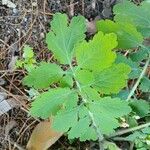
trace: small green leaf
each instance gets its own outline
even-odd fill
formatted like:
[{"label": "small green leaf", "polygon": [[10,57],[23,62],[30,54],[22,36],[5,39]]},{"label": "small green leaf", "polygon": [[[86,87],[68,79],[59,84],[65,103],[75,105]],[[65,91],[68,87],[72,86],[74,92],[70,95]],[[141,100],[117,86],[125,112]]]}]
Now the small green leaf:
[{"label": "small green leaf", "polygon": [[81,16],[75,17],[74,16],[69,25],[67,15],[58,13],[57,13],[53,16],[53,20],[51,22],[51,31],[46,36],[46,42],[48,45],[49,50],[51,50],[54,54],[55,58],[57,58],[60,63],[65,64],[70,64],[72,60],[73,54],[74,56],[74,51],[75,45],[82,41],[85,37],[86,28],[85,19],[85,18]]},{"label": "small green leaf", "polygon": [[36,65],[32,64],[24,64],[24,67],[28,72],[29,73],[36,68]]},{"label": "small green leaf", "polygon": [[94,81],[94,77],[93,73],[87,70],[78,70],[76,73],[76,77],[80,84],[83,85],[81,84],[87,85]]},{"label": "small green leaf", "polygon": [[71,76],[69,75],[65,75],[65,77],[64,75],[60,81],[60,87],[69,87],[67,86],[72,87],[73,85],[73,80]]},{"label": "small green leaf", "polygon": [[16,63],[16,67],[18,68],[22,68],[23,67],[24,61],[20,60],[17,60]]},{"label": "small green leaf", "polygon": [[116,34],[118,38],[117,37],[118,43],[118,48],[130,49],[131,48],[139,46],[143,42],[143,38],[140,32],[137,31],[136,27],[130,24],[126,23],[122,23],[114,22],[110,20],[101,20],[97,22],[97,27],[98,31],[101,31],[105,33],[112,33],[112,32]]},{"label": "small green leaf", "polygon": [[75,109],[74,109],[67,111],[61,111],[55,116],[54,121],[52,127],[58,131],[62,132],[66,132],[73,126],[77,123],[78,117],[77,112],[78,114],[78,108]]},{"label": "small green leaf", "polygon": [[139,88],[141,91],[146,92],[150,92],[150,79],[149,79],[146,77],[144,77],[141,82]]},{"label": "small green leaf", "polygon": [[121,64],[115,64],[111,67],[107,69],[106,69],[102,72],[99,73],[99,72],[95,74],[95,82],[90,84],[97,89],[102,93],[107,94],[118,93],[120,90],[121,89],[126,86],[127,82],[126,81],[128,77],[128,75],[130,72],[130,67],[124,64],[120,63]]},{"label": "small green leaf", "polygon": [[127,22],[133,24],[136,28],[137,26],[138,31],[139,31],[144,35],[142,36],[149,37],[150,35],[150,21],[149,23],[150,18],[150,14],[149,7],[150,9],[150,4],[148,0],[146,0],[142,2],[141,2],[140,6],[138,6],[132,2],[125,0],[121,3],[118,3],[118,4],[114,6],[113,13],[114,11],[115,16],[114,20],[118,22],[126,23]]},{"label": "small green leaf", "polygon": [[36,67],[36,61],[34,57],[34,55],[33,48],[27,45],[25,45],[23,49],[23,59],[17,60],[16,65],[17,68],[23,68],[27,70],[29,72]]},{"label": "small green leaf", "polygon": [[116,144],[111,142],[105,141],[104,144],[104,148],[108,150],[121,150]]},{"label": "small green leaf", "polygon": [[133,141],[133,142],[138,138],[139,138],[144,134],[140,133],[142,132],[136,131],[132,134],[131,134],[125,138],[126,140]]},{"label": "small green leaf", "polygon": [[127,116],[126,119],[126,121],[130,128],[133,127],[138,126],[138,123],[136,119],[134,118],[136,117],[131,116]]},{"label": "small green leaf", "polygon": [[130,104],[130,105],[134,112],[138,113],[136,114],[139,115],[141,117],[143,117],[147,115],[150,111],[150,106],[148,102],[143,100],[133,100],[135,101],[131,101]]},{"label": "small green leaf", "polygon": [[89,126],[91,127],[88,127],[84,134],[83,133],[80,137],[80,141],[92,140],[95,141],[97,140],[97,135],[93,127]]},{"label": "small green leaf", "polygon": [[86,117],[81,119],[77,122],[76,122],[68,133],[69,137],[68,135],[69,139],[77,138],[82,136],[82,134],[86,134],[84,133],[88,130],[90,122],[90,121],[89,117]]},{"label": "small green leaf", "polygon": [[118,94],[115,94],[112,96],[117,97],[123,100],[126,100],[129,94],[129,91],[127,90],[123,90],[125,89],[121,90]]},{"label": "small green leaf", "polygon": [[27,45],[25,45],[23,49],[23,58],[27,59],[32,58],[33,58],[34,54],[33,52],[33,48]]},{"label": "small green leaf", "polygon": [[148,53],[147,48],[141,48],[141,49],[135,52],[130,54],[130,57],[133,61],[138,62],[139,62],[147,58],[148,58]]},{"label": "small green leaf", "polygon": [[[55,88],[57,89],[52,89],[39,95],[32,104],[32,106],[30,110],[30,114],[35,117],[40,117],[44,119],[45,119],[51,116],[56,114],[58,110],[61,110],[61,108],[65,107],[65,109],[70,109],[76,106],[78,101],[77,94],[76,95],[75,91],[71,91],[70,89],[66,88]],[[68,102],[70,105],[71,103],[74,105],[70,106],[69,104],[69,108],[65,106],[68,106]]]},{"label": "small green leaf", "polygon": [[129,78],[132,79],[138,78],[140,76],[141,70],[138,63],[137,62],[133,62],[131,59],[124,56],[120,54],[118,54],[115,62],[118,64],[119,63],[124,63],[130,66],[131,70],[130,75],[129,73]]},{"label": "small green leaf", "polygon": [[106,34],[105,35],[101,32],[98,32],[94,37],[93,39],[88,42],[85,41],[78,45],[76,49],[76,57],[78,65],[78,68],[87,69],[95,71],[101,71],[105,69],[106,68],[110,67],[115,60],[116,56],[115,52],[111,51],[117,46],[117,38],[115,34],[114,33]]},{"label": "small green leaf", "polygon": [[94,101],[99,100],[100,95],[97,90],[91,87],[86,86],[84,87],[83,85],[82,89],[82,93],[87,100],[90,101]]},{"label": "small green leaf", "polygon": [[100,100],[89,104],[89,110],[93,113],[95,121],[98,126],[100,130],[103,134],[109,134],[113,132],[115,128],[119,127],[119,123],[117,119],[118,118],[123,116],[126,115],[131,112],[131,108],[129,107],[127,102],[119,99],[117,98],[111,99],[110,97],[106,97],[104,98],[98,99]]},{"label": "small green leaf", "polygon": [[149,134],[150,136],[150,127],[147,127],[141,130],[144,134]]},{"label": "small green leaf", "polygon": [[40,89],[49,87],[52,83],[56,82],[63,76],[63,72],[59,66],[55,64],[49,63],[39,63],[41,64],[37,67],[33,69],[32,70],[23,80],[23,84],[28,86],[30,87],[34,87],[36,89]]}]

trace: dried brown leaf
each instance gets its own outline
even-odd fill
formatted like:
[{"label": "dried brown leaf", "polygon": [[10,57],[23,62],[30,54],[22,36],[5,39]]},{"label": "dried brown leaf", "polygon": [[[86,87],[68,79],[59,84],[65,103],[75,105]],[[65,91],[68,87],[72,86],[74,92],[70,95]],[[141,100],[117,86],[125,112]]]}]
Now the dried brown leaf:
[{"label": "dried brown leaf", "polygon": [[27,150],[45,150],[47,149],[52,145],[61,137],[63,133],[59,133],[55,131],[51,128],[51,122],[49,121],[43,121],[45,122],[40,122],[35,128],[32,133],[27,145]]},{"label": "dried brown leaf", "polygon": [[95,34],[97,32],[96,25],[96,21],[99,20],[100,20],[100,16],[96,16],[96,18],[94,20],[90,21],[86,20],[87,32],[90,34]]}]

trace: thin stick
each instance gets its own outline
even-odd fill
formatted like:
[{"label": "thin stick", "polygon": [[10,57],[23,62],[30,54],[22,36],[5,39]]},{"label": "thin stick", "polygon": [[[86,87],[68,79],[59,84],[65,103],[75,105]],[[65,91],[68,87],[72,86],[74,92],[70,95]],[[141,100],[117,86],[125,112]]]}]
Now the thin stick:
[{"label": "thin stick", "polygon": [[20,103],[20,105],[21,105],[26,109],[24,110],[28,111],[27,106],[23,103],[14,95],[7,90],[1,86],[0,85],[0,89],[5,92],[10,96],[16,100],[16,101]]},{"label": "thin stick", "polygon": [[142,128],[149,127],[150,126],[150,122],[148,122],[148,123],[140,125],[136,127],[131,128],[119,131],[115,133],[110,135],[108,138],[112,138],[113,137],[118,136],[131,132],[142,129]]},{"label": "thin stick", "polygon": [[46,5],[47,1],[45,0],[44,0],[43,7],[43,11],[44,19],[45,23],[47,20],[45,15]]},{"label": "thin stick", "polygon": [[85,3],[84,0],[82,0],[82,14],[84,17],[85,7],[84,9],[85,5],[84,7]]},{"label": "thin stick", "polygon": [[145,65],[138,79],[133,87],[126,100],[127,101],[131,100],[130,99],[133,95],[139,84],[141,80],[145,74],[145,73],[150,62],[150,56],[149,56],[148,60],[147,60]]}]

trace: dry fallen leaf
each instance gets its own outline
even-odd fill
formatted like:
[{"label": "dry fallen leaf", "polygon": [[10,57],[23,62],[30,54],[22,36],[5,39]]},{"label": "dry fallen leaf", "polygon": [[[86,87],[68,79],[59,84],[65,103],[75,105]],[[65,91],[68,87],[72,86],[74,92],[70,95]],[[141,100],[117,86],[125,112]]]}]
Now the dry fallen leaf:
[{"label": "dry fallen leaf", "polygon": [[63,134],[64,133],[59,133],[55,131],[51,128],[51,122],[49,121],[43,121],[45,122],[40,122],[35,128],[32,133],[27,145],[27,150],[45,150],[47,149],[57,141]]},{"label": "dry fallen leaf", "polygon": [[87,32],[90,34],[95,34],[97,32],[96,27],[96,21],[99,20],[100,20],[100,16],[96,16],[96,18],[94,20],[90,21],[86,20]]},{"label": "dry fallen leaf", "polygon": [[69,14],[71,17],[74,16],[74,0],[70,0],[69,10]]}]

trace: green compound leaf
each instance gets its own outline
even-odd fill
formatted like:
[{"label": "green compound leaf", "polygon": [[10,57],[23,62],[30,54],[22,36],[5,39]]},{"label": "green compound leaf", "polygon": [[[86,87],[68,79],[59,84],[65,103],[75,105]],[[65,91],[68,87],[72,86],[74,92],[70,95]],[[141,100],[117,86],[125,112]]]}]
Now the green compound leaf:
[{"label": "green compound leaf", "polygon": [[111,94],[115,93],[114,94],[119,92],[120,90],[121,89],[127,85],[126,80],[128,79],[128,75],[130,72],[130,68],[129,66],[122,63],[118,64],[115,64],[111,67],[107,69],[103,70],[103,72],[97,72],[95,75],[95,82],[90,84],[101,92],[101,93],[106,94]]},{"label": "green compound leaf", "polygon": [[88,42],[85,41],[78,45],[76,49],[76,57],[78,65],[78,68],[87,69],[95,71],[101,71],[106,68],[110,67],[115,60],[116,56],[115,52],[111,51],[117,46],[117,37],[114,33],[106,34],[105,35],[101,32],[98,32],[94,37],[93,39]]},{"label": "green compound leaf", "polygon": [[[66,67],[64,72],[57,64],[42,63],[30,72],[24,80],[24,84],[37,89],[47,88],[49,91],[41,93],[32,104],[30,111],[31,115],[45,119],[53,116],[54,119],[53,124],[53,128],[62,132],[67,132],[69,138],[80,138],[81,141],[90,140],[90,139],[94,140],[98,139],[95,129],[93,127],[93,120],[89,114],[93,114],[98,129],[104,134],[110,134],[120,125],[118,119],[123,116],[128,114],[131,110],[128,103],[117,98],[112,99],[109,97],[100,98],[100,95],[107,94],[117,93],[126,85],[127,77],[130,71],[130,67],[122,63],[115,64],[116,52],[112,50],[117,47],[117,36],[115,33],[105,34],[102,32],[98,32],[93,39],[88,42],[83,40],[85,37],[84,33],[85,31],[85,19],[82,17],[74,17],[69,24],[67,15],[57,13],[54,17],[51,23],[51,32],[48,33],[46,39],[48,46],[60,63],[65,64],[69,64],[70,69],[67,65],[62,65],[62,67]],[[52,83],[57,83],[56,85],[62,88],[49,88]],[[75,66],[70,63],[73,61],[74,53],[77,63]]]},{"label": "green compound leaf", "polygon": [[69,64],[71,63],[74,52],[75,45],[82,41],[85,37],[86,26],[84,17],[81,16],[75,17],[74,16],[69,25],[67,15],[58,13],[57,12],[54,16],[52,21],[51,22],[51,30],[53,30],[49,32],[46,37],[46,42],[48,45],[49,50],[51,50],[54,54],[55,57],[63,64]]},{"label": "green compound leaf", "polygon": [[136,28],[137,26],[137,30],[141,32],[144,35],[142,36],[149,37],[150,35],[150,12],[149,10],[150,6],[150,2],[147,0],[148,1],[144,1],[139,5],[141,6],[138,6],[133,3],[126,0],[121,3],[118,3],[118,4],[114,6],[113,13],[114,11],[115,16],[114,20],[118,22],[126,23],[127,22],[133,24]]},{"label": "green compound leaf", "polygon": [[110,20],[102,20],[97,22],[97,27],[98,31],[101,31],[105,33],[112,33],[112,32],[116,34],[118,38],[117,37],[118,41],[118,48],[130,49],[131,48],[139,46],[143,42],[143,38],[140,32],[137,31],[136,27],[130,24],[124,23],[120,23],[114,22]]},{"label": "green compound leaf", "polygon": [[46,92],[45,92],[38,96],[32,104],[32,106],[30,110],[30,114],[35,117],[40,117],[44,119],[45,119],[51,116],[51,115],[55,115],[59,109],[60,110],[62,108],[68,109],[68,110],[74,107],[76,107],[77,103],[78,100],[77,95],[75,91],[72,91],[68,88],[55,88],[57,89],[52,89]]},{"label": "green compound leaf", "polygon": [[59,66],[55,64],[42,62],[39,66],[33,69],[32,70],[32,71],[28,73],[28,74],[23,80],[23,84],[26,85],[30,87],[34,87],[36,89],[40,89],[49,87],[52,83],[57,82],[63,75],[63,71]]}]

